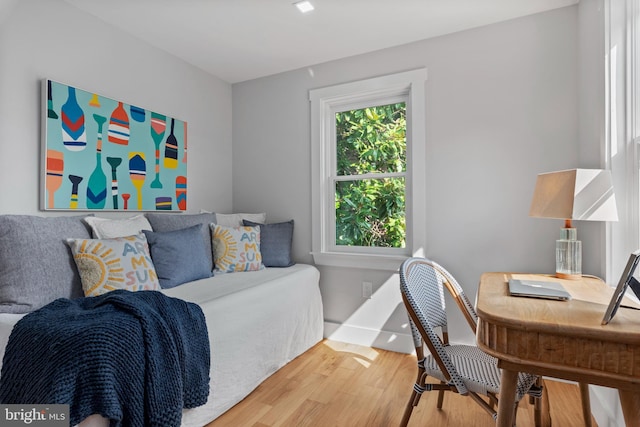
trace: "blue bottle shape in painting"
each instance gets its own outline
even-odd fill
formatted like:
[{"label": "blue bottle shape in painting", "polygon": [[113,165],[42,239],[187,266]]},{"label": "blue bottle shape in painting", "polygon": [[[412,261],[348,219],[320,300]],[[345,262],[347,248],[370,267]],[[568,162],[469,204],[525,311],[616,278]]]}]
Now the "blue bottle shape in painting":
[{"label": "blue bottle shape in painting", "polygon": [[106,203],[107,189],[107,178],[103,170],[101,157],[102,155],[102,131],[106,118],[95,113],[93,116],[98,125],[98,129],[96,151],[96,166],[90,176],[87,186],[87,209],[103,209]]},{"label": "blue bottle shape in painting", "polygon": [[131,105],[130,108],[130,115],[132,119],[136,121],[141,123],[145,121],[145,117],[146,115],[145,110],[139,107]]},{"label": "blue bottle shape in painting", "polygon": [[64,146],[71,151],[80,151],[84,149],[87,144],[85,124],[85,116],[83,111],[77,101],[75,88],[68,86],[68,98],[61,108],[61,114],[62,136]]}]

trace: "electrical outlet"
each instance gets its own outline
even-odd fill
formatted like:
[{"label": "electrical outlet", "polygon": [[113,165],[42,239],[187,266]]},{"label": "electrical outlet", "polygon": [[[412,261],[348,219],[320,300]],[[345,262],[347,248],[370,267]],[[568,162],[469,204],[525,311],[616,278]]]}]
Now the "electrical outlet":
[{"label": "electrical outlet", "polygon": [[364,298],[371,299],[372,295],[372,283],[370,282],[362,282],[362,297]]}]

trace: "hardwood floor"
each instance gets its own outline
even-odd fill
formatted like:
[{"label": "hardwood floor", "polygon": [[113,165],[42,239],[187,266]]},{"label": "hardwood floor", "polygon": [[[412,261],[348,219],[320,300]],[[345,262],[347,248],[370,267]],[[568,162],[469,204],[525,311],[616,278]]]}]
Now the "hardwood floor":
[{"label": "hardwood floor", "polygon": [[[263,383],[250,395],[222,416],[210,423],[208,427],[232,426],[237,427],[294,426],[341,427],[378,427],[397,426],[400,421],[417,372],[415,356],[325,340],[281,369]],[[452,393],[446,393],[442,410],[436,408],[437,393],[426,391],[413,413],[409,426],[457,427],[494,427],[495,423],[490,416],[469,398]],[[578,385],[547,380],[553,425],[559,427],[583,426]],[[520,404],[517,416],[517,427],[533,427],[533,408],[525,397]]]}]

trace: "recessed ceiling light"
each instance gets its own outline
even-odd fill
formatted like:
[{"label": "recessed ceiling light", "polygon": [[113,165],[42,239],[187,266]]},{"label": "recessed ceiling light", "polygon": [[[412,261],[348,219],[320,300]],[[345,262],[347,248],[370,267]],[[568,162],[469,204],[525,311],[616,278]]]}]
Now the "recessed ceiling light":
[{"label": "recessed ceiling light", "polygon": [[299,1],[294,3],[294,4],[298,9],[299,11],[303,13],[307,13],[315,9],[314,8],[314,7],[309,0],[304,0],[303,1]]}]

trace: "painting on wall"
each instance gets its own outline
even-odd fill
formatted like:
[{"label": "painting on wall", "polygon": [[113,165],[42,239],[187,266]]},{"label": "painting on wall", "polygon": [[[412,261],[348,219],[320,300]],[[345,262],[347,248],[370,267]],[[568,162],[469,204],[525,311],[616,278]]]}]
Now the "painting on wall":
[{"label": "painting on wall", "polygon": [[50,80],[45,80],[43,86],[43,129],[42,190],[41,205],[43,210],[96,210],[127,211],[186,210],[187,196],[187,122]]}]

